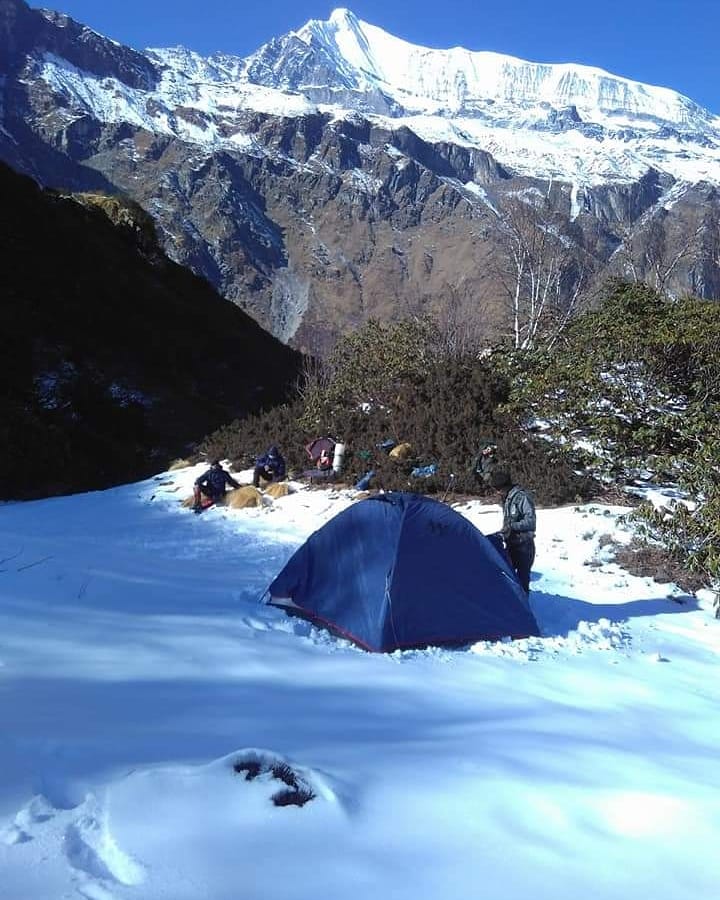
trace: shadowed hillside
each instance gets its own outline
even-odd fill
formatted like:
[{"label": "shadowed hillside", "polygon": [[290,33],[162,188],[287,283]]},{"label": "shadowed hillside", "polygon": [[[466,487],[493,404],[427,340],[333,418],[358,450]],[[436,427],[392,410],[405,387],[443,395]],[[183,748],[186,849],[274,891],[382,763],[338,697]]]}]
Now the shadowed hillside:
[{"label": "shadowed hillside", "polygon": [[145,475],[219,424],[278,403],[298,374],[301,357],[265,332],[243,312],[220,297],[205,281],[173,263],[158,249],[150,221],[134,204],[87,195],[74,199],[45,191],[0,163],[0,279],[0,333],[4,336],[0,369],[0,498],[18,498],[98,488]]}]

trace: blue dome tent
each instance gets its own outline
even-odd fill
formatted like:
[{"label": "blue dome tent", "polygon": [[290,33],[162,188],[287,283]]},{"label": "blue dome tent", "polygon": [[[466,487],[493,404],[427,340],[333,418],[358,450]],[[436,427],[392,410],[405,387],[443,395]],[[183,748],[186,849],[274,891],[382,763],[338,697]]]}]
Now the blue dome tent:
[{"label": "blue dome tent", "polygon": [[372,651],[387,652],[398,649],[436,645],[459,645],[478,641],[540,634],[524,592],[504,555],[472,523],[443,503],[413,493],[388,493],[354,503],[319,529],[297,551],[269,587],[270,603],[316,622]]}]

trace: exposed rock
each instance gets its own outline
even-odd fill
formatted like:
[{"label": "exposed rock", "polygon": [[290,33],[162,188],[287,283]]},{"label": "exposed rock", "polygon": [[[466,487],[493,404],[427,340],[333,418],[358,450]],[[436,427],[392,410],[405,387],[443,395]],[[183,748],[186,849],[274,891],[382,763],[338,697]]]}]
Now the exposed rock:
[{"label": "exposed rock", "polygon": [[[161,244],[170,257],[205,277],[224,295],[284,341],[313,352],[325,352],[341,334],[374,316],[384,319],[427,312],[463,322],[490,335],[507,326],[505,223],[509,201],[552,196],[558,209],[553,226],[577,255],[576,272],[561,282],[561,291],[572,292],[581,271],[586,289],[615,273],[656,279],[671,267],[663,286],[676,293],[692,290],[707,298],[719,298],[718,231],[720,200],[714,186],[684,184],[660,168],[646,167],[641,173],[581,184],[520,172],[474,145],[457,128],[458,142],[425,139],[405,124],[392,125],[400,103],[339,63],[324,23],[310,23],[304,31],[272,41],[246,61],[216,56],[207,61],[181,48],[147,55],[122,47],[63,16],[29,9],[21,0],[0,0],[0,158],[43,183],[63,190],[121,192],[139,203],[153,218]],[[534,120],[518,100],[519,127],[561,133],[575,129],[598,144],[607,126],[585,120],[575,103],[533,108]],[[207,103],[197,96],[198,85],[184,70],[201,72],[208,86],[232,82],[239,91],[260,84],[278,94],[293,114],[261,112],[240,101]],[[652,133],[699,147],[715,138],[704,111],[683,99],[681,112],[689,124],[668,121]],[[471,97],[461,84],[452,86],[464,115],[502,118],[495,100]],[[336,117],[312,107],[319,100],[355,108]],[[331,23],[359,36],[360,24],[349,13]],[[672,261],[684,247],[689,232],[698,238],[673,266]],[[579,75],[562,86],[571,98]]]}]

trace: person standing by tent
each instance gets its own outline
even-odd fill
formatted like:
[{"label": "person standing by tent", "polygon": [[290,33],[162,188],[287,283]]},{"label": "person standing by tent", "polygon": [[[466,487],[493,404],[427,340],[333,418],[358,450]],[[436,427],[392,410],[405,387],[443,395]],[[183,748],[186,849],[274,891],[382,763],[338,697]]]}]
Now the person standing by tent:
[{"label": "person standing by tent", "polygon": [[214,502],[223,497],[226,491],[226,484],[238,489],[241,485],[223,468],[219,459],[212,459],[210,468],[194,482],[193,495],[193,510],[199,513],[202,509],[201,493]]},{"label": "person standing by tent", "polygon": [[253,477],[253,485],[258,488],[261,477],[264,481],[273,482],[281,481],[285,478],[286,470],[286,466],[285,462],[276,445],[272,445],[265,454],[257,458]]},{"label": "person standing by tent", "polygon": [[535,505],[528,491],[514,483],[508,471],[497,469],[491,475],[491,485],[499,491],[503,502],[503,526],[501,531],[512,565],[516,572],[519,581],[525,592],[529,594],[530,573],[535,557],[535,541],[536,519]]}]

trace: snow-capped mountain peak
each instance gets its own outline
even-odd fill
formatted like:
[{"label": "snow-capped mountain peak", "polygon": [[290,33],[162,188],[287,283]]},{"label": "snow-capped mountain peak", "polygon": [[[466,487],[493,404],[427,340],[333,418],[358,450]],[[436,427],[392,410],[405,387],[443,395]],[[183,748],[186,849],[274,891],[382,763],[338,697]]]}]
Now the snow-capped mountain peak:
[{"label": "snow-capped mountain peak", "polygon": [[[88,53],[66,56],[46,49],[36,61],[39,73],[75,115],[90,114],[102,121],[128,123],[208,147],[244,145],[240,112],[247,109],[285,117],[303,116],[320,111],[341,119],[357,113],[392,131],[404,126],[431,143],[443,142],[489,152],[506,169],[523,175],[568,181],[581,186],[639,179],[652,168],[679,181],[720,183],[720,120],[695,102],[668,88],[648,85],[595,68],[572,63],[534,63],[503,54],[461,48],[435,49],[412,44],[364,21],[345,8],[337,8],[327,20],[311,20],[298,30],[275,38],[244,59],[223,54],[206,58],[183,48],[146,51],[144,56],[126,48],[112,47],[113,65],[85,71]],[[121,84],[107,82],[107,74],[116,75]]]},{"label": "snow-capped mountain peak", "polygon": [[327,21],[311,20],[295,34],[310,47],[320,47],[345,74],[354,70],[356,87],[369,84],[380,88],[409,111],[431,114],[435,112],[479,112],[485,104],[512,104],[523,107],[549,105],[556,108],[575,107],[583,121],[596,122],[609,119],[636,119],[669,123],[682,127],[711,122],[712,115],[688,98],[667,88],[647,85],[592,67],[575,64],[536,63],[497,53],[456,48],[436,49],[411,44],[359,19],[349,9],[335,9]]},{"label": "snow-capped mountain peak", "polygon": [[374,30],[392,41],[403,42],[361,21],[349,9],[339,8],[334,10],[328,20],[311,20],[296,33],[297,37],[311,47],[319,45],[326,51],[340,70],[356,72],[356,82],[359,87],[365,81],[383,81],[382,54],[376,58],[377,41],[373,42],[369,31]]}]

